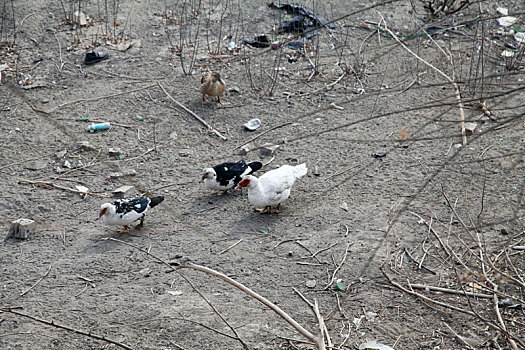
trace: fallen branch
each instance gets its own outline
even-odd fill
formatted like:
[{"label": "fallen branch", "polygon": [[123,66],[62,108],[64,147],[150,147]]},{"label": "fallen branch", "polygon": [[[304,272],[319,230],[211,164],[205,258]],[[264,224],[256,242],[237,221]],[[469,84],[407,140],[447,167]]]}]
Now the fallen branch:
[{"label": "fallen branch", "polygon": [[23,183],[32,184],[36,185],[40,187],[47,188],[51,187],[76,193],[83,195],[89,195],[97,197],[106,198],[110,198],[110,196],[105,195],[91,192],[87,192],[81,191],[74,189],[58,185],[51,182],[43,181],[34,181],[26,179],[21,179],[17,182],[19,183]]},{"label": "fallen branch", "polygon": [[168,267],[170,271],[177,271],[183,269],[190,269],[202,272],[216,277],[226,282],[244,292],[260,302],[276,313],[294,328],[303,336],[317,345],[317,337],[303,327],[290,316],[273,303],[244,285],[221,273],[212,269],[202,266],[193,264],[176,266],[172,266],[168,263],[145,250],[132,244],[123,241],[109,237],[101,239],[117,242],[134,248],[145,253]]},{"label": "fallen branch", "polygon": [[466,295],[474,297],[482,298],[487,299],[491,299],[494,297],[491,295],[479,293],[456,290],[445,288],[440,287],[430,286],[419,284],[410,284],[410,287],[417,289],[422,289],[432,291],[436,291],[444,293],[462,295]]},{"label": "fallen branch", "polygon": [[439,69],[423,59],[407,47],[391,30],[387,28],[386,23],[382,15],[380,13],[384,26],[384,30],[388,32],[399,44],[413,56],[420,61],[435,71],[446,79],[454,88],[460,115],[462,142],[464,147],[467,143],[465,123],[465,117],[463,105],[459,88],[456,82],[455,82],[446,74]]},{"label": "fallen branch", "polygon": [[15,311],[11,308],[0,308],[0,311],[13,314],[30,319],[34,321],[71,332],[89,337],[95,339],[110,343],[124,349],[133,350],[131,347],[121,343],[115,340],[110,339],[103,336],[97,335],[90,332],[87,332],[59,324],[58,324],[53,321],[49,321],[29,315]]},{"label": "fallen branch", "polygon": [[36,111],[46,114],[51,114],[55,111],[63,107],[71,104],[75,104],[77,103],[94,101],[118,96],[135,92],[151,88],[157,86],[157,84],[152,84],[154,85],[149,85],[145,87],[135,89],[112,94],[108,95],[90,98],[84,98],[63,103],[55,107],[48,111],[38,110]]},{"label": "fallen branch", "polygon": [[525,344],[519,339],[512,335],[507,331],[497,324],[479,315],[472,311],[466,310],[447,303],[441,302],[433,299],[402,286],[398,283],[392,280],[386,273],[383,266],[380,270],[388,282],[400,290],[408,294],[419,297],[425,301],[429,302],[433,304],[469,315],[482,321],[491,328],[501,332],[505,334],[510,341],[511,337],[514,341],[520,344],[520,346],[525,347]]},{"label": "fallen branch", "polygon": [[208,130],[214,133],[223,140],[225,141],[228,139],[220,133],[220,132],[215,129],[200,117],[192,111],[173,98],[164,88],[160,82],[157,84],[166,95],[168,98],[191,115],[205,126],[206,126]]}]

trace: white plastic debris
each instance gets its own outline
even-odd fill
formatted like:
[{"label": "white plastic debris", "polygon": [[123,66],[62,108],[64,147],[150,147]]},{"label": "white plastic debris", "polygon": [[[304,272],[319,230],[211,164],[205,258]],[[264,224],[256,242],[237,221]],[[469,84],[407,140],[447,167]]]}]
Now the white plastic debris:
[{"label": "white plastic debris", "polygon": [[515,52],[511,50],[507,50],[507,49],[503,51],[502,50],[501,56],[504,57],[513,57],[515,54]]},{"label": "white plastic debris", "polygon": [[513,25],[517,20],[517,18],[512,16],[505,16],[497,19],[498,24],[502,26],[507,27]]},{"label": "white plastic debris", "polygon": [[508,8],[499,7],[495,9],[497,10],[496,11],[500,14],[504,16],[508,16]]},{"label": "white plastic debris", "polygon": [[260,127],[261,126],[261,122],[260,119],[256,118],[254,119],[252,119],[246,123],[244,125],[245,128],[250,131],[254,131]]},{"label": "white plastic debris", "polygon": [[371,312],[370,311],[365,314],[365,318],[369,321],[372,321],[377,315],[377,313]]},{"label": "white plastic debris", "polygon": [[168,289],[167,294],[169,294],[173,296],[179,296],[183,294],[182,291],[175,291],[169,290]]},{"label": "white plastic debris", "polygon": [[74,21],[82,26],[86,26],[87,24],[87,17],[83,12],[79,11],[75,11],[74,14]]},{"label": "white plastic debris", "polygon": [[81,185],[77,185],[76,188],[80,193],[79,193],[81,198],[85,198],[87,195],[89,191],[89,188],[86,187]]}]

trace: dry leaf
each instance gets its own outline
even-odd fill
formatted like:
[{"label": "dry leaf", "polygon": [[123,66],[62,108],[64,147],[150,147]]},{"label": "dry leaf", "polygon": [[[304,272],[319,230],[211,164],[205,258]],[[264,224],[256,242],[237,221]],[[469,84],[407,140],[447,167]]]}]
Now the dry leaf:
[{"label": "dry leaf", "polygon": [[512,158],[512,156],[509,156],[510,165],[514,168],[518,165],[517,164]]},{"label": "dry leaf", "polygon": [[400,129],[402,130],[399,130],[399,133],[402,139],[409,139],[410,137],[410,136],[404,129]]}]

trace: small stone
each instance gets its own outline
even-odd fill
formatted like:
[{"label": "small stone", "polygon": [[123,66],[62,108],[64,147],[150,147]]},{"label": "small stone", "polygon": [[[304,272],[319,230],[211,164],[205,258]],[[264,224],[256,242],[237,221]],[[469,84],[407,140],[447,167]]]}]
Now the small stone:
[{"label": "small stone", "polygon": [[95,147],[87,141],[80,141],[76,143],[75,148],[81,151],[91,151],[96,150],[96,147]]},{"label": "small stone", "polygon": [[316,281],[314,280],[307,280],[305,284],[307,288],[315,288],[316,286]]},{"label": "small stone", "polygon": [[184,157],[188,157],[192,155],[193,155],[193,150],[189,149],[183,149],[179,151],[179,156]]},{"label": "small stone", "polygon": [[63,164],[64,169],[65,168],[69,168],[68,169],[72,168],[71,163],[67,160],[65,160]]},{"label": "small stone", "polygon": [[108,154],[111,156],[119,156],[121,153],[121,149],[116,147],[112,147],[108,148]]},{"label": "small stone", "polygon": [[380,151],[376,152],[370,155],[374,158],[380,158],[378,159],[386,157],[387,153],[386,151]]},{"label": "small stone", "polygon": [[139,273],[144,277],[149,277],[151,274],[152,270],[148,268],[145,268],[139,271]]},{"label": "small stone", "polygon": [[40,101],[44,104],[49,103],[50,100],[48,98],[44,98]]},{"label": "small stone", "polygon": [[11,224],[10,229],[8,234],[8,238],[11,237],[22,239],[27,239],[31,235],[35,233],[36,227],[36,222],[32,220],[28,219],[22,219],[24,218],[13,221]]},{"label": "small stone", "polygon": [[317,164],[314,168],[313,175],[318,176],[320,176],[319,166],[318,168]]},{"label": "small stone", "polygon": [[478,125],[477,123],[472,122],[469,122],[465,123],[465,125],[466,134],[469,135],[470,135],[474,133],[474,131]]},{"label": "small stone", "polygon": [[179,296],[183,294],[182,291],[173,291],[169,290],[168,289],[167,294],[169,294],[173,296]]},{"label": "small stone", "polygon": [[122,172],[116,172],[110,173],[108,177],[109,179],[113,179],[122,177],[127,176],[135,176],[137,175],[137,171],[134,169],[130,169]]},{"label": "small stone", "polygon": [[135,191],[135,187],[134,186],[126,185],[127,186],[122,186],[112,191],[114,197],[119,198],[123,198],[129,196]]},{"label": "small stone", "polygon": [[229,93],[233,93],[240,94],[240,88],[236,86],[233,86],[229,88],[228,91]]},{"label": "small stone", "polygon": [[349,209],[349,207],[347,203],[345,202],[343,202],[340,206],[340,208],[346,211],[350,210]]},{"label": "small stone", "polygon": [[501,234],[504,235],[508,235],[508,231],[507,228],[503,227],[502,227],[500,231]]},{"label": "small stone", "polygon": [[269,143],[261,146],[260,150],[260,154],[265,157],[268,156],[272,156],[279,147],[278,145],[269,144]]},{"label": "small stone", "polygon": [[66,155],[67,151],[68,150],[63,150],[61,151],[60,151],[56,153],[55,152],[55,156],[57,157],[57,159],[63,158]]},{"label": "small stone", "polygon": [[287,255],[291,257],[294,255],[293,251],[288,251],[288,254]]}]

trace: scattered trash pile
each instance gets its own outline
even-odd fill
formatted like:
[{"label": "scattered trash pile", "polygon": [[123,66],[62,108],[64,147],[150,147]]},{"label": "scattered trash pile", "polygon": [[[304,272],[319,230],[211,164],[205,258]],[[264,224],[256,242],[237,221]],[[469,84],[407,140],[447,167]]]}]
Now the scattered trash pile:
[{"label": "scattered trash pile", "polygon": [[[509,11],[507,8],[499,7],[495,10],[503,17],[499,17],[496,21],[500,27],[497,33],[501,37],[505,47],[500,55],[506,60],[507,69],[517,68],[519,67],[513,67],[515,61],[519,61],[519,58],[524,54],[525,40],[525,33],[523,27],[517,24],[518,18],[513,16],[509,16]],[[511,40],[506,40],[507,38],[511,38]]]},{"label": "scattered trash pile", "polygon": [[[287,47],[294,50],[299,50],[313,37],[317,35],[320,28],[335,29],[335,26],[326,19],[301,6],[289,4],[276,4],[272,2],[267,5],[271,9],[286,11],[289,18],[285,18],[277,29],[275,34],[290,34],[301,35],[301,39],[288,42]],[[281,42],[271,42],[267,35],[258,35],[253,38],[243,40],[243,44],[258,48],[272,47],[274,50],[281,46]]]}]

